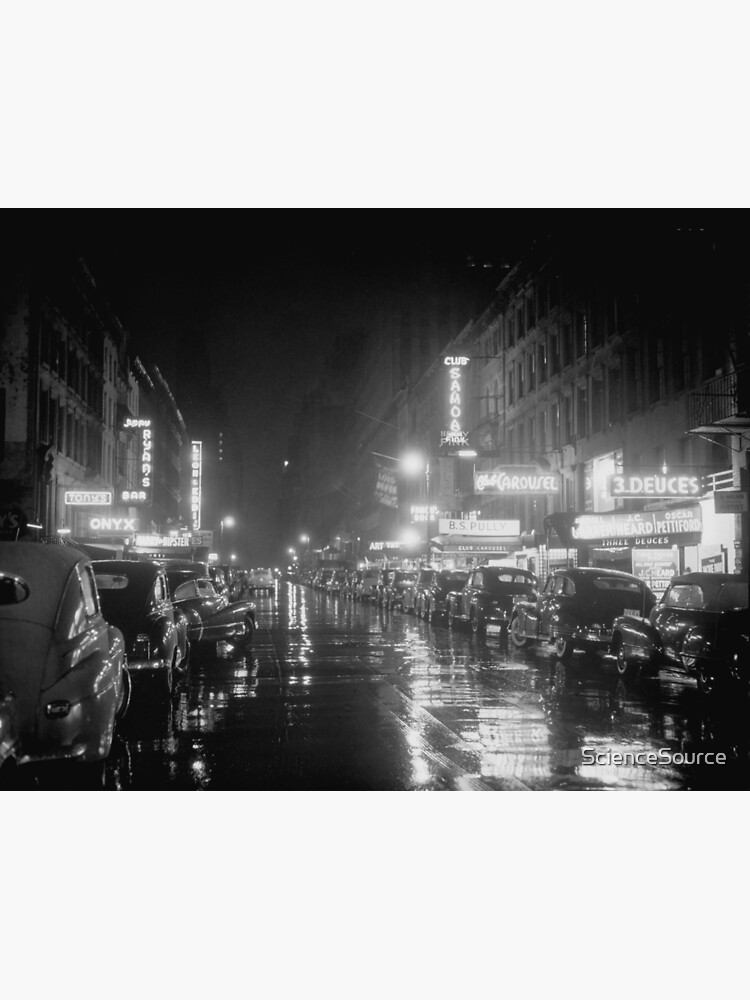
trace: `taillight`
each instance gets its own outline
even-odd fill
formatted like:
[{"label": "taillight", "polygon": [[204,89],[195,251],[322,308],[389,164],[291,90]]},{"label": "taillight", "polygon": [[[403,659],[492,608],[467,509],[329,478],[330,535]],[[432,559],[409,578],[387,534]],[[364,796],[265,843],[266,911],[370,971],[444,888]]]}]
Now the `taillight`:
[{"label": "taillight", "polygon": [[138,634],[136,637],[133,648],[133,658],[137,660],[148,660],[151,658],[151,654],[149,636],[146,634]]}]

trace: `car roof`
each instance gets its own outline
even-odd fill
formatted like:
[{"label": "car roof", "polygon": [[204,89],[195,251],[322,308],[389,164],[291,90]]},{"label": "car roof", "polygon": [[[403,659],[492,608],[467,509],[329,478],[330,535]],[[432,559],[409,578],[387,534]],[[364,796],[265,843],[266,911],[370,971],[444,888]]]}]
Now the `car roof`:
[{"label": "car roof", "polygon": [[693,572],[679,575],[672,578],[669,584],[699,584],[712,583],[720,585],[728,583],[748,583],[748,575],[738,574],[715,573],[707,572]]},{"label": "car roof", "polygon": [[0,571],[21,577],[28,583],[30,592],[29,597],[20,604],[0,605],[0,617],[9,620],[21,620],[43,625],[49,628],[53,628],[61,599],[70,578],[79,564],[90,564],[90,557],[84,552],[71,546],[19,541],[0,542]]},{"label": "car roof", "polygon": [[99,589],[100,598],[103,604],[126,603],[135,598],[141,601],[146,601],[154,580],[159,573],[165,573],[164,567],[154,562],[146,561],[118,560],[93,560],[92,565],[95,575],[102,574],[123,575],[128,577],[130,585],[123,590],[116,590],[110,591],[104,588]]},{"label": "car roof", "polygon": [[569,568],[564,568],[553,571],[552,575],[569,575],[575,579],[584,579],[596,576],[604,576],[614,578],[618,578],[630,581],[636,580],[640,583],[643,582],[632,574],[625,572],[608,568],[590,567],[571,567]]}]

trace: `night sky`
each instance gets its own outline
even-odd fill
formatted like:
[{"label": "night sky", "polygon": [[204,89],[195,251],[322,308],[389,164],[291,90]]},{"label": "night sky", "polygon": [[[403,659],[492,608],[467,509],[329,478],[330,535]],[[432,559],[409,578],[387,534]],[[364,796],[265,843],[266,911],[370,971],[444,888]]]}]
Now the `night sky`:
[{"label": "night sky", "polygon": [[104,210],[16,213],[13,222],[24,240],[55,240],[79,252],[131,336],[132,349],[145,361],[156,363],[167,379],[191,433],[207,399],[220,399],[243,452],[245,492],[241,514],[248,528],[243,555],[253,563],[267,563],[280,557],[273,538],[286,447],[297,403],[318,380],[325,352],[339,335],[366,328],[379,297],[391,290],[416,289],[426,266],[464,281],[469,257],[493,267],[473,270],[486,289],[485,306],[511,263],[535,240],[554,230],[589,241],[615,226],[635,255],[655,230],[686,222],[685,213],[662,213],[517,210],[204,210]]},{"label": "night sky", "polygon": [[503,272],[499,265],[521,249],[535,225],[535,213],[481,212],[369,212],[262,210],[211,212],[188,210],[61,213],[42,216],[41,223],[79,250],[99,285],[130,334],[132,347],[147,362],[156,362],[167,379],[190,431],[193,406],[205,407],[205,394],[196,399],[206,375],[222,401],[242,447],[245,470],[246,557],[254,564],[279,560],[278,546],[271,544],[287,441],[298,402],[318,381],[325,352],[339,335],[364,328],[380,295],[390,289],[408,289],[425,265],[440,266],[463,278],[469,257],[495,264],[478,278],[487,289],[487,303]]}]

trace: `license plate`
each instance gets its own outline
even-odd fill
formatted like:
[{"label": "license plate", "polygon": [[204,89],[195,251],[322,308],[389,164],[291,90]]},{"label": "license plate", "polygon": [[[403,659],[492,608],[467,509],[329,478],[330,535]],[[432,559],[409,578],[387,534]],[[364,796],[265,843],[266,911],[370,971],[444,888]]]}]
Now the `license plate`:
[{"label": "license plate", "polygon": [[640,609],[631,609],[625,608],[623,613],[625,616],[640,617],[641,613]]}]

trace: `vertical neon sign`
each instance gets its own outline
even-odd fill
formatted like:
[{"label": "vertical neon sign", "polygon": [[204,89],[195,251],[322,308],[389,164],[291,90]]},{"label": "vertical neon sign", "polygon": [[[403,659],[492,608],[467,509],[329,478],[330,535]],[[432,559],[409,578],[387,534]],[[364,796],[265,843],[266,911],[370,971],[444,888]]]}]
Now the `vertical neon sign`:
[{"label": "vertical neon sign", "polygon": [[202,441],[192,441],[191,465],[191,524],[193,530],[199,530],[201,526],[201,489],[202,467]]},{"label": "vertical neon sign", "polygon": [[441,445],[464,446],[468,445],[468,434],[461,429],[462,411],[462,390],[461,379],[463,367],[468,364],[470,358],[463,356],[449,356],[444,358],[444,365],[448,367],[449,383],[449,429],[441,432]]}]

